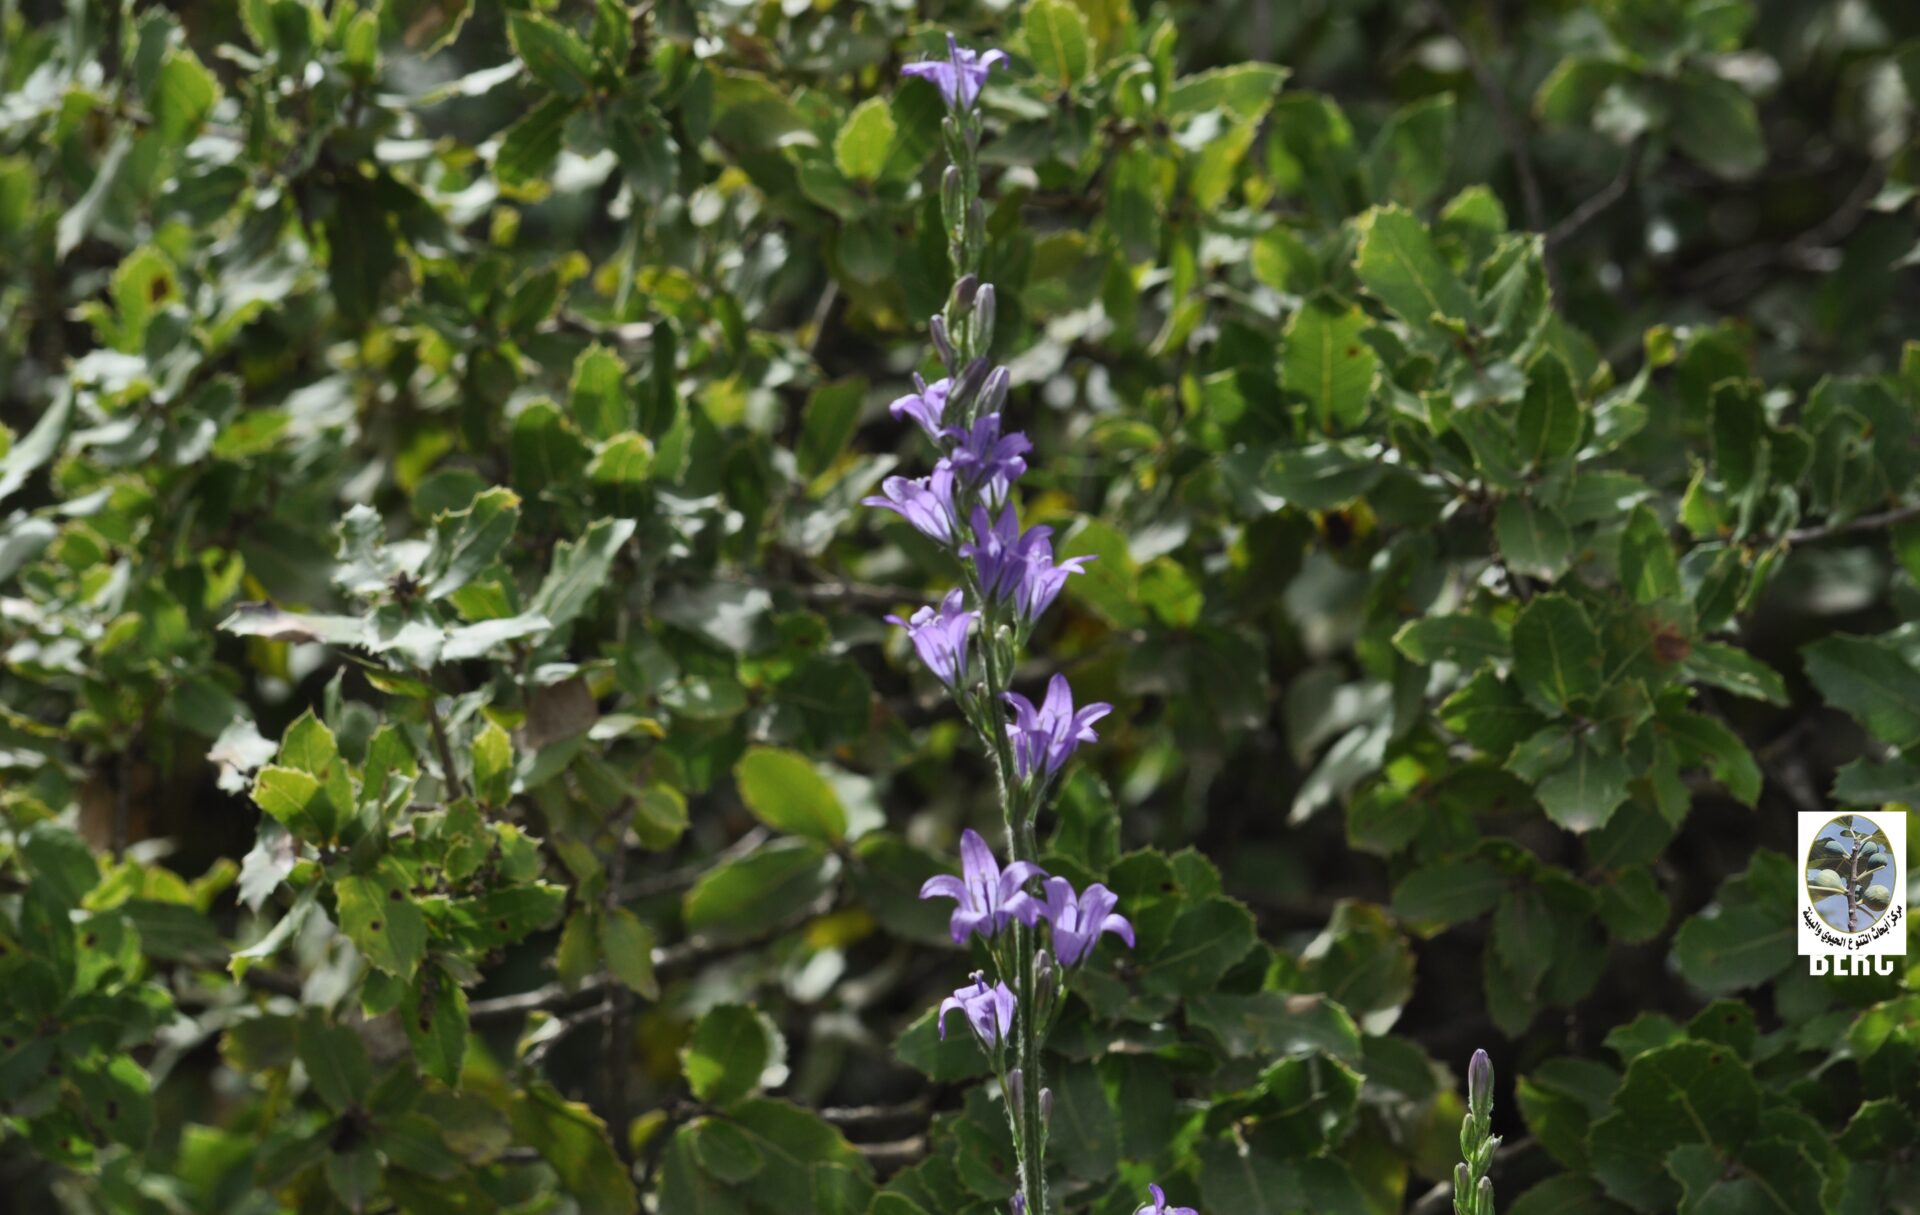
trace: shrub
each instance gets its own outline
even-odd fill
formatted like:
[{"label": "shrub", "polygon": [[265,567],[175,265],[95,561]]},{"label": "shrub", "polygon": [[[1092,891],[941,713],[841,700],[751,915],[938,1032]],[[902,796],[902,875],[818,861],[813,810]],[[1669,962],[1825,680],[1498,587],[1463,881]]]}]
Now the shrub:
[{"label": "shrub", "polygon": [[[81,1212],[1082,1213],[1469,1212],[1905,1212],[1920,1209],[1917,974],[1813,976],[1795,955],[1796,812],[1898,811],[1919,792],[1919,348],[1910,335],[1919,17],[1889,0],[1818,11],[1723,0],[1598,5],[1031,1],[1000,5],[245,0],[163,6],[30,0],[0,9],[0,1159],[19,1209]],[[1891,906],[1913,862],[1862,828],[1836,882],[1849,919]]]}]

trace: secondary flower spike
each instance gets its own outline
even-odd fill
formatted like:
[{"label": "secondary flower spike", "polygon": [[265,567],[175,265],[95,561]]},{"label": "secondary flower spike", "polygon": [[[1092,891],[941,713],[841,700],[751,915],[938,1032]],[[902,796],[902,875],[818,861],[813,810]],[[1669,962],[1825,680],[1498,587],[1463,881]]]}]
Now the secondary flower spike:
[{"label": "secondary flower spike", "polygon": [[907,620],[893,614],[886,617],[888,621],[905,629],[921,660],[941,682],[951,688],[963,682],[966,676],[968,635],[980,613],[965,609],[963,592],[956,589],[949,592],[938,608],[922,607]]},{"label": "secondary flower spike", "polygon": [[882,494],[862,499],[862,504],[892,511],[906,519],[915,529],[942,544],[951,543],[955,535],[953,494],[954,479],[952,466],[943,459],[927,477],[916,479],[897,476],[887,477],[882,484]]},{"label": "secondary flower spike", "polygon": [[1102,884],[1094,883],[1077,895],[1066,878],[1054,876],[1046,880],[1042,916],[1051,923],[1054,952],[1062,966],[1073,967],[1091,952],[1099,936],[1106,932],[1116,934],[1132,948],[1135,943],[1135,933],[1129,921],[1114,911],[1119,898]]},{"label": "secondary flower spike", "polygon": [[958,989],[941,1004],[938,1013],[941,1040],[946,1037],[946,1018],[950,1011],[962,1011],[976,1037],[984,1047],[990,1049],[1002,1041],[1011,1029],[1017,999],[1004,982],[997,982],[989,987],[982,972],[975,971],[972,984]]},{"label": "secondary flower spike", "polygon": [[970,828],[961,837],[962,876],[940,875],[927,879],[920,890],[920,899],[952,898],[957,904],[950,921],[950,935],[956,944],[963,944],[969,935],[976,933],[990,939],[1015,918],[1032,927],[1041,912],[1041,905],[1022,889],[1029,880],[1048,876],[1035,863],[1015,860],[1002,870],[984,839]]},{"label": "secondary flower spike", "polygon": [[1200,1215],[1195,1208],[1182,1206],[1178,1207],[1168,1207],[1165,1194],[1161,1187],[1155,1183],[1148,1186],[1153,1201],[1136,1209],[1135,1215]]},{"label": "secondary flower spike", "polygon": [[1011,692],[1003,694],[1013,713],[1013,720],[1005,726],[1011,743],[1018,775],[1024,779],[1037,771],[1048,778],[1057,772],[1080,743],[1098,741],[1092,725],[1112,711],[1110,703],[1098,702],[1074,709],[1070,687],[1064,675],[1056,673],[1051,679],[1042,705],[1037,708],[1024,696]]},{"label": "secondary flower spike", "polygon": [[936,85],[951,108],[970,109],[974,104],[990,70],[1008,60],[1005,53],[995,48],[983,53],[960,47],[953,35],[948,34],[948,59],[930,59],[902,67],[902,75],[925,78]]}]

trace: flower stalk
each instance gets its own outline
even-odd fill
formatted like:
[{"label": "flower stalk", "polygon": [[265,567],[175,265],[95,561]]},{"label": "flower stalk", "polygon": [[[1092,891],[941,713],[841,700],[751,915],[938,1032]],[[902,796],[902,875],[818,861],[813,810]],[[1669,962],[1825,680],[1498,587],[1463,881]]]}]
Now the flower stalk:
[{"label": "flower stalk", "polygon": [[1455,1215],[1495,1215],[1493,1184],[1488,1175],[1501,1138],[1492,1134],[1491,1117],[1494,1075],[1490,1059],[1485,1049],[1477,1049],[1471,1059],[1468,1071],[1468,1111],[1463,1121],[1460,1140],[1462,1162],[1454,1166],[1453,1207]]},{"label": "flower stalk", "polygon": [[888,619],[905,630],[919,659],[955,700],[992,762],[1010,858],[1003,870],[984,839],[971,829],[962,834],[960,875],[930,878],[921,897],[955,900],[949,931],[956,943],[984,939],[995,977],[979,971],[938,1009],[942,1036],[950,1013],[963,1013],[999,1082],[1016,1149],[1016,1212],[1048,1215],[1045,1154],[1052,1093],[1045,1083],[1043,1047],[1062,1004],[1069,972],[1085,962],[1106,934],[1133,944],[1134,932],[1107,888],[1095,883],[1080,892],[1040,868],[1035,826],[1075,749],[1098,738],[1093,726],[1112,710],[1101,703],[1076,706],[1066,677],[1055,674],[1038,706],[1013,688],[1020,653],[1038,621],[1089,557],[1054,561],[1050,527],[1021,527],[1014,485],[1026,471],[1031,442],[1005,424],[1010,372],[990,359],[997,313],[996,288],[983,280],[986,233],[978,155],[985,126],[976,105],[989,72],[1007,61],[1000,50],[972,51],[949,36],[947,56],[909,65],[902,72],[937,86],[948,107],[943,129],[949,163],[940,180],[941,204],[954,283],[942,311],[928,321],[929,341],[945,375],[930,384],[916,374],[913,391],[891,403],[894,418],[917,425],[940,454],[925,478],[890,477],[866,504],[894,513],[942,548],[957,567],[960,585],[936,604]]}]

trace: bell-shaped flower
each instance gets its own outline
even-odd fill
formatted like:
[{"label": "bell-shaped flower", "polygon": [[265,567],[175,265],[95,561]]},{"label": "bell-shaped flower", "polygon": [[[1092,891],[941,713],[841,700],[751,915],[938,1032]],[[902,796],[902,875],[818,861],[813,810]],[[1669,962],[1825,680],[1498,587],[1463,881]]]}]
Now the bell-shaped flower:
[{"label": "bell-shaped flower", "polygon": [[970,828],[961,836],[962,875],[940,875],[927,879],[920,890],[920,899],[952,898],[957,905],[950,919],[950,935],[956,944],[963,944],[971,934],[991,939],[1015,919],[1031,927],[1040,915],[1040,903],[1023,889],[1029,880],[1048,876],[1037,865],[1026,861],[1012,861],[1003,871],[984,839]]},{"label": "bell-shaped flower", "polygon": [[1013,711],[1013,719],[1005,727],[1011,743],[1017,773],[1023,780],[1037,771],[1044,778],[1055,774],[1080,743],[1098,741],[1092,725],[1112,711],[1110,703],[1098,702],[1074,709],[1070,687],[1064,675],[1056,673],[1050,681],[1043,703],[1037,709],[1026,697],[1009,691],[1003,695]]},{"label": "bell-shaped flower", "polygon": [[938,608],[922,607],[906,620],[892,614],[886,617],[888,621],[905,629],[921,660],[941,682],[951,688],[964,681],[966,674],[969,631],[979,616],[979,612],[964,609],[964,593],[956,588],[947,595]]},{"label": "bell-shaped flower", "polygon": [[1149,1184],[1149,1189],[1152,1201],[1138,1208],[1134,1215],[1200,1215],[1195,1208],[1182,1206],[1178,1207],[1169,1206],[1164,1192],[1158,1184]]},{"label": "bell-shaped flower", "polygon": [[1013,503],[1007,502],[996,519],[984,507],[976,505],[971,518],[974,539],[960,547],[960,554],[973,562],[983,595],[992,600],[1004,600],[1014,593],[1032,554],[1041,546],[1049,543],[1051,527],[1038,525],[1021,532]]},{"label": "bell-shaped flower", "polygon": [[914,377],[917,391],[898,398],[891,402],[889,409],[894,419],[911,418],[936,442],[940,441],[946,429],[943,419],[951,388],[951,379],[943,378],[929,385],[916,373]]},{"label": "bell-shaped flower", "polygon": [[951,464],[942,459],[927,477],[915,479],[897,476],[887,477],[882,484],[882,494],[862,498],[862,504],[892,511],[907,520],[916,530],[942,544],[951,543],[956,536],[957,524],[954,514],[954,476]]},{"label": "bell-shaped flower", "polygon": [[1024,457],[1031,449],[1031,443],[1022,432],[1002,433],[1002,419],[999,413],[981,415],[970,428],[951,427],[947,434],[955,442],[950,455],[957,482],[978,494],[990,509],[996,509],[1006,502],[1012,483],[1028,469]]},{"label": "bell-shaped flower", "polygon": [[1114,911],[1119,898],[1102,884],[1093,883],[1077,895],[1066,878],[1048,877],[1044,885],[1045,896],[1041,914],[1051,925],[1054,954],[1062,966],[1073,967],[1090,954],[1100,935],[1110,933],[1119,936],[1131,948],[1136,943],[1133,927],[1127,919]]},{"label": "bell-shaped flower", "polygon": [[1043,536],[1027,548],[1025,562],[1019,569],[1017,582],[1013,589],[1012,598],[1017,616],[1025,625],[1030,626],[1047,610],[1058,596],[1071,575],[1083,572],[1086,564],[1095,558],[1087,555],[1073,557],[1055,564],[1049,539]]},{"label": "bell-shaped flower", "polygon": [[986,983],[984,973],[975,971],[972,984],[958,989],[940,1005],[938,1012],[939,1035],[943,1041],[946,1035],[946,1018],[951,1011],[958,1010],[962,1012],[974,1034],[984,1048],[990,1050],[1003,1041],[1011,1030],[1017,998],[1004,982],[997,982],[990,986]]},{"label": "bell-shaped flower", "polygon": [[991,69],[1008,61],[1005,53],[997,49],[991,49],[983,53],[959,46],[954,36],[948,34],[948,56],[945,60],[933,59],[906,65],[901,70],[903,75],[925,78],[937,86],[950,109],[971,109]]}]

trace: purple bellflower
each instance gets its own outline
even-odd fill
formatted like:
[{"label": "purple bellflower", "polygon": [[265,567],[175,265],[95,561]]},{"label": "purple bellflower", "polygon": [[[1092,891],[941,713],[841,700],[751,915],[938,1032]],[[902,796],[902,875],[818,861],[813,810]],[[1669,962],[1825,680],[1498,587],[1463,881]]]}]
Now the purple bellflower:
[{"label": "purple bellflower", "polygon": [[1003,694],[1013,713],[1013,720],[1006,724],[1007,735],[1011,741],[1017,773],[1023,780],[1037,771],[1045,778],[1054,775],[1080,743],[1098,741],[1092,725],[1112,711],[1110,703],[1098,702],[1074,710],[1070,686],[1064,675],[1056,673],[1051,679],[1043,703],[1037,708],[1024,696],[1011,692]]},{"label": "purple bellflower", "polygon": [[1041,912],[1041,904],[1022,889],[1029,880],[1048,876],[1037,865],[1026,861],[1013,861],[1002,871],[985,839],[969,828],[961,836],[962,876],[940,875],[927,879],[921,889],[919,898],[952,898],[958,903],[950,918],[950,935],[956,944],[963,944],[969,935],[976,933],[990,940],[1015,918],[1032,927]]},{"label": "purple bellflower", "polygon": [[1129,921],[1115,912],[1118,897],[1100,883],[1091,884],[1078,895],[1066,879],[1056,876],[1046,879],[1042,916],[1051,923],[1054,954],[1062,966],[1072,967],[1089,955],[1101,934],[1112,933],[1125,941],[1130,948],[1135,944],[1134,930]]},{"label": "purple bellflower", "polygon": [[1008,61],[1005,53],[995,48],[982,53],[960,47],[953,35],[948,34],[948,59],[930,59],[902,67],[902,75],[925,78],[937,86],[950,108],[971,109],[991,69]]},{"label": "purple bellflower", "polygon": [[1048,543],[1052,528],[1040,524],[1021,533],[1013,503],[1004,504],[996,520],[983,506],[975,506],[971,520],[974,539],[960,547],[961,555],[973,560],[983,595],[991,600],[1004,600],[1016,591],[1031,555],[1038,546]]},{"label": "purple bellflower", "polygon": [[951,464],[943,459],[927,477],[915,479],[897,476],[887,477],[882,484],[882,495],[864,497],[862,504],[892,511],[900,515],[921,533],[943,544],[952,543],[957,529],[954,514],[954,472]]},{"label": "purple bellflower", "polygon": [[1196,1209],[1189,1207],[1168,1207],[1165,1194],[1161,1187],[1156,1184],[1149,1184],[1149,1189],[1153,1202],[1138,1208],[1134,1215],[1199,1215]]},{"label": "purple bellflower", "polygon": [[1069,576],[1083,572],[1086,564],[1095,558],[1086,555],[1069,558],[1056,564],[1053,559],[1050,539],[1042,535],[1026,548],[1025,560],[1012,594],[1016,613],[1023,624],[1030,627],[1048,609],[1064,587]]},{"label": "purple bellflower", "polygon": [[950,456],[957,482],[978,493],[990,509],[1000,507],[1007,499],[1012,483],[1027,470],[1024,457],[1031,449],[1031,443],[1023,433],[1015,432],[1003,435],[1001,414],[993,413],[979,417],[970,428],[951,427],[947,434],[956,441]]},{"label": "purple bellflower", "polygon": [[985,1048],[991,1049],[1003,1040],[1010,1031],[1017,998],[1004,982],[997,982],[990,987],[985,980],[984,972],[975,971],[970,985],[958,989],[941,1004],[938,1013],[940,1037],[945,1040],[947,1014],[954,1010],[962,1011],[976,1037]]},{"label": "purple bellflower", "polygon": [[964,609],[964,593],[956,588],[947,595],[938,608],[922,607],[907,620],[893,614],[886,617],[888,621],[905,629],[921,660],[942,683],[951,688],[965,680],[969,632],[980,613]]},{"label": "purple bellflower", "polygon": [[951,387],[951,380],[943,378],[929,385],[916,373],[914,378],[917,391],[897,398],[888,406],[894,419],[911,418],[936,442],[940,441],[945,430],[943,419]]}]

